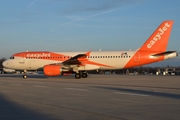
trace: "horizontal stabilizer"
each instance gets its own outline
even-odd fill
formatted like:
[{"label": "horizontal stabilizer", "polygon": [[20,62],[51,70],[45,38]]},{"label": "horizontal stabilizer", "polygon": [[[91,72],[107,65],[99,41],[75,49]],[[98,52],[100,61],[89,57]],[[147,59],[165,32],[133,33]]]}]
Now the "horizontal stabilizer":
[{"label": "horizontal stabilizer", "polygon": [[168,51],[166,52],[160,53],[152,55],[150,56],[156,56],[167,55],[171,54],[177,51]]}]

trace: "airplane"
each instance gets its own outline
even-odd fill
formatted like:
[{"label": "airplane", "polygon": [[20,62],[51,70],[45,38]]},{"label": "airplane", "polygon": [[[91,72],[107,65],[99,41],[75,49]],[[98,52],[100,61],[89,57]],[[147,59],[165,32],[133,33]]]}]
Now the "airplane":
[{"label": "airplane", "polygon": [[132,51],[100,51],[78,52],[50,52],[46,51],[40,52],[27,52],[29,51],[18,53],[13,55],[7,60],[3,62],[3,66],[6,68],[18,70],[22,71],[23,69],[24,73],[23,78],[27,78],[27,71],[38,70],[43,70],[45,75],[47,76],[68,75],[75,73],[75,78],[78,79],[82,77],[82,78],[86,78],[88,76],[87,71],[90,70],[103,70],[122,69],[139,66],[152,63],[161,61],[178,56],[178,54],[174,51],[166,51],[166,49],[171,31],[173,25],[173,21],[164,21],[155,31],[149,38],[142,46],[142,47],[136,50]]}]

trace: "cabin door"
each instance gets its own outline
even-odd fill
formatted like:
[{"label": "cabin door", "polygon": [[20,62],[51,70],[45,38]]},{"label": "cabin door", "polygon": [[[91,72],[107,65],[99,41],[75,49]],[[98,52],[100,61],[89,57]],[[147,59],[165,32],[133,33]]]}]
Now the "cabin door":
[{"label": "cabin door", "polygon": [[140,62],[140,54],[141,53],[137,52],[134,57],[134,62]]},{"label": "cabin door", "polygon": [[25,55],[26,54],[21,54],[19,59],[19,63],[23,64],[24,62],[25,64],[25,58],[26,60]]}]

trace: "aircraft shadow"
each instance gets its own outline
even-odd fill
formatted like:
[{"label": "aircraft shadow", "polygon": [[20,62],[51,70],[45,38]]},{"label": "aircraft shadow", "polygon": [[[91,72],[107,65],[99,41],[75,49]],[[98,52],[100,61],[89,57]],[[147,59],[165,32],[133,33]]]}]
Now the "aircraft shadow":
[{"label": "aircraft shadow", "polygon": [[45,115],[44,115],[40,113],[39,113],[36,111],[31,110],[22,106],[8,100],[2,95],[0,95],[0,120],[50,120],[54,119],[49,116]]},{"label": "aircraft shadow", "polygon": [[153,96],[162,97],[176,99],[180,99],[180,95],[176,94],[166,93],[157,92],[149,91],[140,90],[126,89],[122,88],[108,87],[98,86],[94,86],[94,87],[102,89],[114,90],[124,92],[136,94],[149,95]]}]

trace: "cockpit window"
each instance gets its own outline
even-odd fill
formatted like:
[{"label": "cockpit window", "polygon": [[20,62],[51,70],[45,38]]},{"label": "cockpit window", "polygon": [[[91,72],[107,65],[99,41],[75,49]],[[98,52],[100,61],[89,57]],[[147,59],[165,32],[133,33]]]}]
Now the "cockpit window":
[{"label": "cockpit window", "polygon": [[10,59],[14,59],[13,55],[12,57],[11,55]]}]

